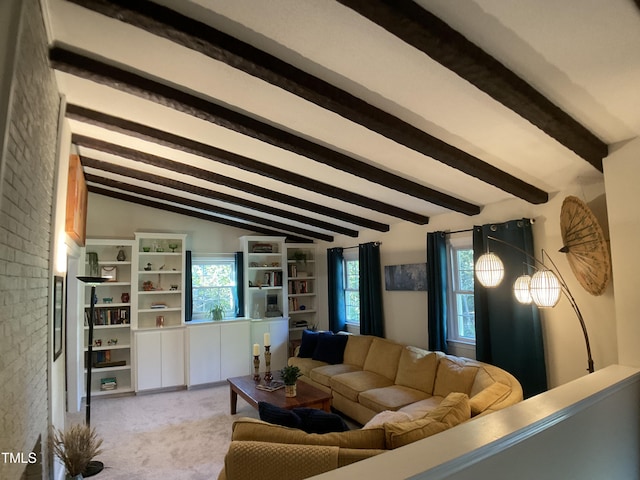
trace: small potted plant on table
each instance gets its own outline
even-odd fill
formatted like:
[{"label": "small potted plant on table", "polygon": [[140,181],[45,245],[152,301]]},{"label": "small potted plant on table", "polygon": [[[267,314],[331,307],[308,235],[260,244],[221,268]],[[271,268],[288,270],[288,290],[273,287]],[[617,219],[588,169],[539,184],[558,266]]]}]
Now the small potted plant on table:
[{"label": "small potted plant on table", "polygon": [[280,374],[283,381],[285,385],[285,397],[296,397],[296,386],[297,380],[302,374],[297,366],[286,365],[281,371]]}]

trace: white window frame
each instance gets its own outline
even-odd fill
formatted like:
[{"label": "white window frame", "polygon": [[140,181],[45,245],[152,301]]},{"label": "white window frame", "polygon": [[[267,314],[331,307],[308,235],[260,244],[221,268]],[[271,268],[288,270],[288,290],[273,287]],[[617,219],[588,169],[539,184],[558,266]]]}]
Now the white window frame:
[{"label": "white window frame", "polygon": [[[343,285],[345,297],[345,317],[347,314],[347,292],[357,292],[359,296],[359,287],[356,289],[351,289],[347,288],[347,262],[359,262],[359,256],[357,250],[353,252],[344,253],[343,258],[343,267],[344,283]],[[359,317],[356,319],[351,319],[347,318],[346,321],[347,325],[356,326],[360,326],[360,319]]]},{"label": "white window frame", "polygon": [[[225,311],[224,315],[226,318],[235,316],[236,306],[234,302],[237,298],[237,287],[235,279],[237,278],[237,274],[235,270],[235,258],[234,254],[206,253],[200,253],[192,255],[192,268],[197,265],[214,264],[221,264],[230,265],[232,268],[232,284],[227,286],[215,287],[208,287],[211,288],[223,288],[228,287],[232,288],[231,310]],[[196,311],[195,304],[192,314],[192,320],[207,319],[211,318],[210,312]],[[194,291],[197,287],[192,283],[192,290],[193,298],[196,298]],[[193,275],[192,271],[189,275]]]},{"label": "white window frame", "polygon": [[466,337],[461,334],[458,323],[459,315],[457,304],[457,295],[468,294],[473,295],[474,290],[461,290],[457,284],[458,272],[457,257],[456,253],[460,250],[473,250],[473,239],[470,233],[466,232],[462,234],[451,235],[448,239],[447,246],[448,267],[447,272],[447,297],[448,307],[447,330],[447,340],[450,342],[460,343],[470,345],[475,345],[475,338]]}]

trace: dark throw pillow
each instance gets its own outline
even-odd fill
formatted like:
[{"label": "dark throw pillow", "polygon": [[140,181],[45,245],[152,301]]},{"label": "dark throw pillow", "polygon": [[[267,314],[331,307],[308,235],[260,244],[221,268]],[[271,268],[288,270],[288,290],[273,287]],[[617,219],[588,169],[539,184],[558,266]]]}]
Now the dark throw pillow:
[{"label": "dark throw pillow", "polygon": [[331,364],[338,364],[343,363],[344,351],[348,339],[348,335],[320,335],[317,339],[317,343],[316,348],[311,359],[325,362]]},{"label": "dark throw pillow", "polygon": [[321,434],[333,432],[340,432],[347,431],[350,429],[339,415],[312,408],[294,408],[293,411],[301,420],[300,428],[307,433],[316,433]]},{"label": "dark throw pillow", "polygon": [[[316,331],[308,330],[303,330],[302,335],[300,347],[298,354],[298,357],[303,358],[312,358],[314,352],[317,346],[317,340],[321,333]],[[322,334],[331,334],[331,332],[322,332]]]},{"label": "dark throw pillow", "polygon": [[313,331],[307,330],[303,330],[301,340],[300,348],[298,353],[298,357],[303,358],[311,358],[316,347],[317,343],[318,333]]},{"label": "dark throw pillow", "polygon": [[258,410],[260,419],[269,423],[292,428],[301,428],[301,420],[299,416],[291,410],[288,410],[271,404],[266,402],[258,402]]}]

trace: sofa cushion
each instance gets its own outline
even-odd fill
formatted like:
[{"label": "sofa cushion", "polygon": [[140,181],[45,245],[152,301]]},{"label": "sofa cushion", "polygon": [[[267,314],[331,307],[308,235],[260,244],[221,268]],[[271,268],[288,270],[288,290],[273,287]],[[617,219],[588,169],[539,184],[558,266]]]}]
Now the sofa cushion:
[{"label": "sofa cushion", "polygon": [[359,395],[358,400],[360,404],[376,412],[387,410],[395,410],[426,398],[430,395],[422,391],[400,385],[392,385],[387,387],[371,389],[363,392]]},{"label": "sofa cushion", "polygon": [[457,392],[452,392],[434,409],[427,414],[426,418],[431,418],[443,422],[451,427],[470,419],[471,415],[469,397],[465,394]]},{"label": "sofa cushion", "polygon": [[413,420],[424,418],[428,413],[434,409],[443,401],[444,397],[438,396],[431,396],[431,397],[424,399],[401,408],[399,411],[408,414],[411,418]]},{"label": "sofa cushion", "polygon": [[300,418],[300,426],[299,428],[308,433],[314,433],[321,434],[333,432],[341,432],[348,431],[349,428],[342,418],[336,414],[313,408],[294,408],[292,412]]},{"label": "sofa cushion", "polygon": [[330,387],[330,378],[339,374],[362,370],[358,366],[342,363],[344,364],[326,365],[315,368],[310,372],[310,378],[317,383]]},{"label": "sofa cushion", "polygon": [[397,423],[408,422],[414,420],[407,413],[399,411],[394,411],[386,410],[377,414],[368,422],[361,428],[368,429],[382,426],[386,423]]},{"label": "sofa cushion", "polygon": [[411,422],[391,423],[384,423],[386,445],[388,449],[394,449],[422,439],[437,433],[444,431],[465,421],[470,418],[470,413],[469,400],[467,394],[453,393],[444,399],[440,406],[423,418]]},{"label": "sofa cushion", "polygon": [[316,368],[326,366],[328,363],[315,360],[311,358],[291,357],[288,360],[288,364],[293,366],[297,366],[300,370],[303,375],[309,377],[312,370]]},{"label": "sofa cushion", "polygon": [[360,393],[374,388],[378,388],[392,385],[394,383],[386,377],[370,371],[362,371],[339,374],[332,377],[330,381],[331,388],[353,402],[357,402]]},{"label": "sofa cushion", "polygon": [[414,347],[405,347],[402,351],[398,365],[398,370],[396,375],[395,384],[417,389],[429,394],[432,394],[436,375],[437,363],[437,356],[435,352],[430,352]]},{"label": "sofa cushion", "polygon": [[364,364],[373,339],[373,336],[363,335],[351,335],[348,339],[344,352],[344,363],[346,364],[358,366],[362,369]]},{"label": "sofa cushion", "polygon": [[271,424],[255,419],[245,417],[234,421],[232,429],[232,440],[243,441],[258,441],[276,443],[338,446],[343,448],[366,449],[385,449],[385,432],[383,428],[375,428],[364,430],[352,430],[341,432],[335,432],[323,434],[310,434],[300,430]]},{"label": "sofa cushion", "polygon": [[300,428],[301,424],[301,420],[299,416],[291,410],[285,409],[271,404],[267,402],[258,402],[258,410],[260,419],[266,422],[277,425],[293,428]]},{"label": "sofa cushion", "polygon": [[477,394],[470,399],[470,407],[472,416],[478,415],[486,410],[494,404],[507,396],[511,391],[510,387],[501,383],[493,383]]},{"label": "sofa cushion", "polygon": [[385,439],[387,449],[394,449],[428,437],[446,430],[450,428],[444,423],[431,418],[423,418],[411,422],[393,423],[384,423]]},{"label": "sofa cushion", "polygon": [[363,369],[383,376],[392,381],[394,381],[397,373],[398,363],[401,354],[404,347],[399,344],[375,337],[373,339],[364,364]]},{"label": "sofa cushion", "polygon": [[433,395],[445,397],[452,392],[460,392],[469,395],[476,375],[479,369],[479,365],[468,365],[464,359],[450,356],[447,356],[439,359],[434,387]]},{"label": "sofa cushion", "polygon": [[312,357],[317,345],[317,341],[320,335],[332,335],[332,332],[323,332],[308,330],[303,330],[302,334],[300,347],[298,353],[298,357],[305,358],[312,358]]}]

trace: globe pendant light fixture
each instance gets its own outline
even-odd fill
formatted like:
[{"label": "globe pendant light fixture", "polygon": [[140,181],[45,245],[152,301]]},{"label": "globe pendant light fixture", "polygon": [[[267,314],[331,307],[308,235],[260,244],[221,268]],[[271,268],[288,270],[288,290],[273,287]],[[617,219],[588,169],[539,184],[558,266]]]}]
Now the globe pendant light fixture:
[{"label": "globe pendant light fixture", "polygon": [[531,277],[525,274],[517,278],[514,284],[513,288],[514,294],[518,302],[527,306],[533,302],[530,291],[530,287]]},{"label": "globe pendant light fixture", "polygon": [[530,295],[536,306],[543,308],[551,308],[556,306],[559,301],[561,293],[561,289],[559,281],[556,275],[550,270],[543,269],[536,272],[531,278],[529,288]]},{"label": "globe pendant light fixture", "polygon": [[[488,240],[496,241],[517,250],[541,268],[531,276],[523,275],[517,278],[513,286],[514,295],[521,304],[529,304],[533,303],[540,308],[556,307],[562,293],[570,303],[579,321],[584,336],[588,359],[588,373],[594,373],[594,364],[591,353],[589,338],[584,320],[576,302],[559,270],[553,261],[543,249],[542,252],[542,260],[537,259],[525,251],[507,242],[488,235]],[[499,285],[505,275],[504,264],[495,253],[487,252],[479,257],[475,265],[475,276],[484,287],[491,288]],[[544,263],[545,256],[551,267]]]},{"label": "globe pendant light fixture", "polygon": [[492,252],[487,252],[479,257],[475,265],[475,273],[480,283],[485,287],[490,288],[498,286],[501,282],[504,276],[504,265],[500,258]]}]

